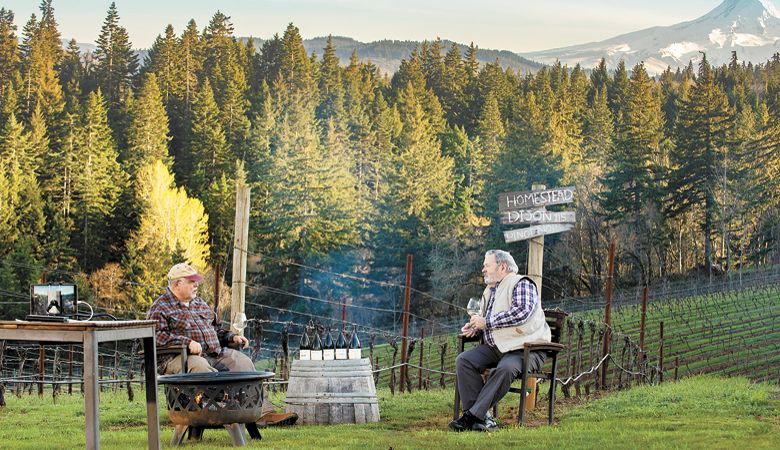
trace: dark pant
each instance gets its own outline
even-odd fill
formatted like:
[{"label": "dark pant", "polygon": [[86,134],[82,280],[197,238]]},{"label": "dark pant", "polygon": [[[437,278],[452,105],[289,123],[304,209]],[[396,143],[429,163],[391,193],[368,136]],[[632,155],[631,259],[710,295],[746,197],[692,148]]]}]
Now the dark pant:
[{"label": "dark pant", "polygon": [[[456,371],[458,388],[463,412],[467,411],[478,418],[484,419],[489,409],[505,396],[509,389],[513,380],[521,376],[523,368],[523,349],[502,353],[496,348],[484,344],[459,354],[456,360]],[[531,372],[540,370],[546,356],[543,352],[531,352],[529,361]],[[482,373],[487,369],[492,369],[486,384],[482,377]]]}]

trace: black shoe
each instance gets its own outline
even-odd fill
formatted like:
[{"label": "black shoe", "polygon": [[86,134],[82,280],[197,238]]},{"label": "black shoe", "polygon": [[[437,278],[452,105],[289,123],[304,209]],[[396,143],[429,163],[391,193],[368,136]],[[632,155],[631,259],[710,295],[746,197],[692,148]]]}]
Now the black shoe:
[{"label": "black shoe", "polygon": [[499,428],[497,424],[493,418],[488,416],[484,421],[478,421],[472,424],[471,430],[475,431],[488,432],[495,431]]},{"label": "black shoe", "polygon": [[466,411],[462,416],[457,419],[452,420],[448,425],[451,430],[458,432],[466,431],[472,429],[472,425],[477,422],[482,422],[470,413]]}]

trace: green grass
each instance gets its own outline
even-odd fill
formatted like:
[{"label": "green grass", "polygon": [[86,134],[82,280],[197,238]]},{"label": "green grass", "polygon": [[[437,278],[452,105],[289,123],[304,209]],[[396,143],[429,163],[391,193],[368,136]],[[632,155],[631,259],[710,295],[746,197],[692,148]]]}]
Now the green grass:
[{"label": "green grass", "polygon": [[[380,389],[378,394],[382,421],[367,425],[301,426],[263,430],[263,441],[249,441],[249,448],[291,449],[306,448],[370,449],[535,448],[724,448],[777,449],[777,438],[780,434],[780,388],[764,383],[755,385],[744,378],[720,378],[712,376],[699,376],[657,386],[642,386],[587,402],[581,400],[559,400],[556,410],[559,423],[552,427],[536,425],[544,422],[544,407],[537,408],[530,416],[531,427],[518,428],[513,425],[516,396],[512,394],[503,401],[499,419],[505,423],[503,429],[488,435],[477,433],[453,433],[447,430],[452,404],[452,390],[417,391],[409,394],[391,396],[387,389]],[[53,404],[50,396],[40,399],[36,396],[7,396],[7,406],[0,411],[0,447],[10,449],[83,448],[85,444],[83,406],[81,395],[63,395]],[[132,404],[122,393],[104,393],[101,400],[101,447],[108,449],[127,449],[144,448],[146,443],[145,408],[141,393]],[[231,447],[227,432],[207,429],[202,442],[185,442],[181,448],[206,449]],[[163,448],[169,448],[173,429],[162,412],[161,432]],[[284,402],[280,394],[276,394],[275,402]]]}]

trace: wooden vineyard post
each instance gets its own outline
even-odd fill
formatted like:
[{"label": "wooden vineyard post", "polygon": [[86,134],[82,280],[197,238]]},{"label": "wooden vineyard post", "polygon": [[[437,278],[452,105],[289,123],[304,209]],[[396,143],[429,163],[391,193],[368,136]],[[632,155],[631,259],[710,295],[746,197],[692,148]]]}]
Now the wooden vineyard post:
[{"label": "wooden vineyard post", "polygon": [[402,341],[400,375],[400,384],[399,388],[401,393],[403,393],[408,374],[407,360],[408,334],[409,319],[411,282],[413,258],[412,254],[408,254],[407,257],[406,274],[404,299],[403,318]]},{"label": "wooden vineyard post", "polygon": [[658,376],[659,384],[663,382],[664,358],[664,323],[662,320],[660,323],[659,348],[659,372]]},{"label": "wooden vineyard post", "polygon": [[[611,327],[611,311],[612,293],[614,266],[614,256],[615,246],[614,241],[610,242],[608,257],[608,268],[606,289],[605,296],[606,303],[605,308],[605,317],[604,321],[605,325],[602,354],[602,358],[604,358],[610,353]],[[608,358],[604,360],[602,365],[601,382],[601,389],[606,389],[607,384],[608,366]]]},{"label": "wooden vineyard post", "polygon": [[418,373],[418,390],[421,390],[423,386],[423,375],[424,353],[424,341],[425,335],[424,328],[424,324],[420,328],[420,353]]}]

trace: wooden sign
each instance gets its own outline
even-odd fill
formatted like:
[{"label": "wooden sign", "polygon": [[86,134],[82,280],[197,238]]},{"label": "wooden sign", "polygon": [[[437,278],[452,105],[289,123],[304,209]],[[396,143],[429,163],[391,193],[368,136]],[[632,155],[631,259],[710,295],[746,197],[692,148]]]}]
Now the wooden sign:
[{"label": "wooden sign", "polygon": [[539,208],[550,205],[573,203],[574,199],[575,189],[573,185],[568,187],[547,189],[534,191],[514,192],[503,193],[498,195],[499,207],[499,212],[514,211],[524,209]]},{"label": "wooden sign", "polygon": [[537,225],[526,228],[507,231],[504,232],[505,243],[507,243],[525,240],[541,236],[568,231],[573,228],[573,224],[546,224],[542,225]]},{"label": "wooden sign", "polygon": [[537,209],[514,211],[506,211],[501,214],[501,224],[552,223],[574,223],[576,220],[576,213],[572,211],[554,212],[543,209]]}]

